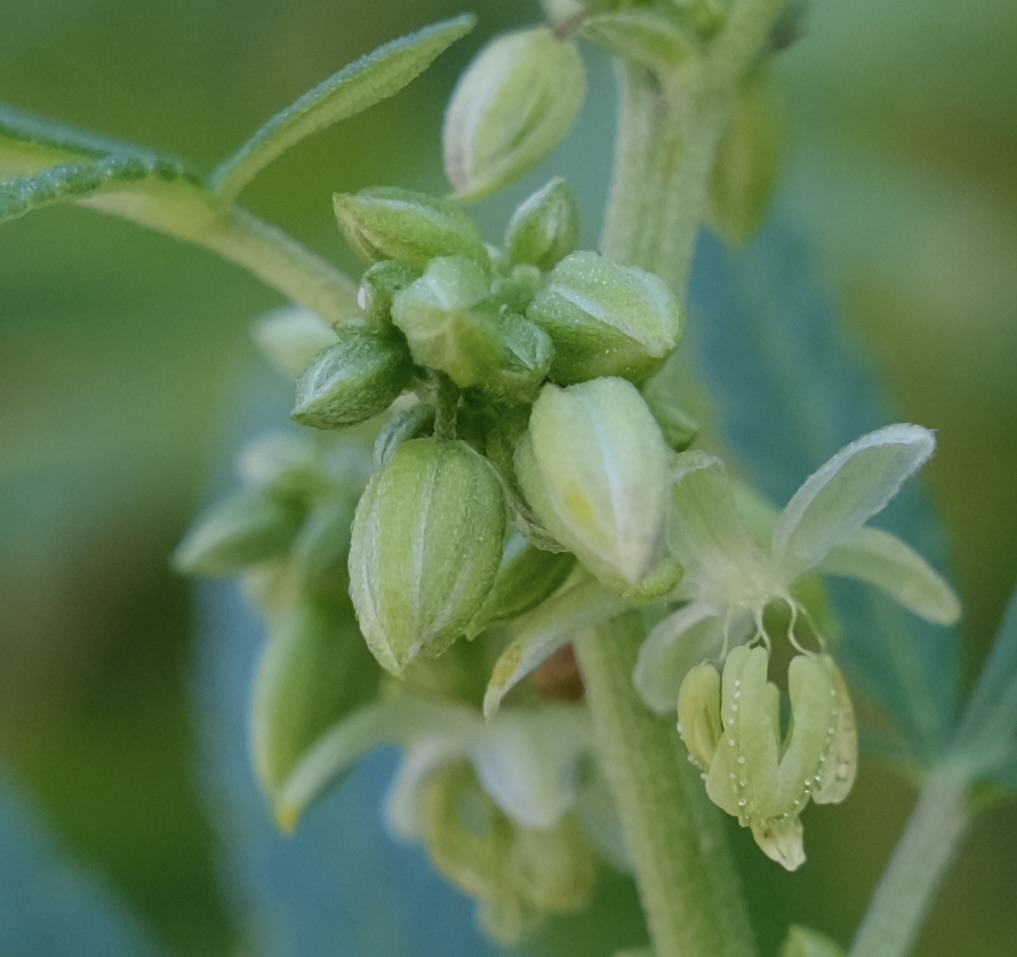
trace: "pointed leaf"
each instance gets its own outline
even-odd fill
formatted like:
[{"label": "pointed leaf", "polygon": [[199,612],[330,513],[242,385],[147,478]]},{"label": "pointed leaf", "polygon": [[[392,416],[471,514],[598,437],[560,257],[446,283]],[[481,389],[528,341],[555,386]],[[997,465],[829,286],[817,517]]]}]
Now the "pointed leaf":
[{"label": "pointed leaf", "polygon": [[575,803],[579,777],[579,757],[590,744],[582,707],[557,705],[535,710],[502,711],[487,727],[473,750],[472,760],[479,779],[490,796],[512,819],[525,826],[543,829],[552,828]]},{"label": "pointed leaf", "polygon": [[[101,159],[114,157],[139,159],[152,161],[158,158],[156,153],[143,147],[44,118],[4,104],[0,104],[0,177],[26,175],[46,168],[71,162]],[[171,156],[162,156],[163,161],[180,162]]]},{"label": "pointed leaf", "polygon": [[[68,163],[47,168],[36,173],[17,177],[0,182],[0,223],[20,217],[36,209],[68,202],[91,200],[98,206],[142,222],[147,221],[142,214],[146,200],[180,195],[192,203],[203,196],[198,178],[178,161],[155,157],[112,156],[99,159]],[[140,207],[135,215],[130,212],[133,207]]]},{"label": "pointed leaf", "polygon": [[458,705],[401,695],[365,706],[329,729],[304,756],[276,792],[275,814],[280,827],[291,831],[307,806],[328,788],[339,774],[351,766],[372,749],[384,743],[408,744],[433,734],[451,741],[461,741],[464,753],[483,727],[474,711]]},{"label": "pointed leaf", "polygon": [[926,562],[924,558],[895,536],[877,529],[864,527],[855,532],[841,545],[835,547],[817,567],[818,573],[852,577],[880,588],[901,605],[933,623],[948,625],[956,622],[961,612],[960,601],[948,582]]},{"label": "pointed leaf", "polygon": [[215,192],[231,201],[258,172],[297,142],[339,121],[352,116],[395,94],[426,70],[439,55],[473,28],[477,18],[464,15],[431,26],[386,44],[344,68],[302,96],[291,105],[273,116],[232,156],[223,162],[211,176]]},{"label": "pointed leaf", "polygon": [[544,660],[572,639],[578,632],[594,624],[605,621],[621,613],[631,606],[630,602],[596,582],[587,581],[573,587],[549,600],[527,615],[517,621],[515,628],[516,637],[502,653],[495,665],[485,694],[483,706],[484,715],[489,718],[496,714],[505,695]]},{"label": "pointed leaf", "polygon": [[865,435],[841,450],[805,481],[782,512],[774,531],[773,552],[789,577],[794,577],[819,563],[826,555],[884,507],[905,482],[933,453],[935,442],[933,434],[919,425],[896,424]]}]

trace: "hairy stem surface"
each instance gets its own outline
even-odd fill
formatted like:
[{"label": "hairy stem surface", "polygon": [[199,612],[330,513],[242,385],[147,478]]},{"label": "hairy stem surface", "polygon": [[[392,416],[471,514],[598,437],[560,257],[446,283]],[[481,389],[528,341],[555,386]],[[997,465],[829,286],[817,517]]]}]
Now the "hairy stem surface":
[{"label": "hairy stem surface", "polygon": [[720,811],[709,802],[698,773],[689,762],[671,719],[653,714],[633,693],[631,675],[644,634],[641,615],[633,612],[584,634],[575,644],[601,757],[618,804],[627,843],[635,865],[642,900],[657,957],[752,957],[757,953],[740,888],[727,846]]}]

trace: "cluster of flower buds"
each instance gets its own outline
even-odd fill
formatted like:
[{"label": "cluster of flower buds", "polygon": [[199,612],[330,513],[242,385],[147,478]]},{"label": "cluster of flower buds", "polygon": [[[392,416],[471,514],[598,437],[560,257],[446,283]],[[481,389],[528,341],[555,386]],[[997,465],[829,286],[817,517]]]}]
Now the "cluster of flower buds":
[{"label": "cluster of flower buds", "polygon": [[[361,314],[335,327],[335,340],[315,354],[297,380],[294,420],[321,430],[347,429],[391,409],[375,443],[375,470],[356,508],[349,558],[350,592],[367,645],[384,668],[400,677],[415,662],[439,656],[461,635],[475,635],[494,622],[509,620],[544,600],[565,578],[576,556],[590,574],[619,592],[645,599],[671,590],[682,572],[667,550],[670,445],[637,387],[658,371],[677,346],[684,325],[681,307],[664,283],[651,274],[575,248],[580,231],[576,203],[564,180],[554,179],[522,202],[510,219],[502,249],[487,246],[470,218],[452,201],[395,188],[372,188],[334,198],[338,222],[350,246],[369,265],[361,283]],[[686,442],[690,435],[664,414],[665,427]],[[529,539],[508,537],[512,518]],[[306,322],[296,332],[307,342]]]},{"label": "cluster of flower buds", "polygon": [[683,681],[678,700],[679,729],[692,761],[702,769],[708,795],[716,804],[751,829],[756,842],[767,855],[792,871],[805,861],[800,814],[811,799],[817,803],[840,803],[852,788],[857,766],[857,738],[852,704],[839,671],[828,655],[799,654],[792,659],[786,675],[791,714],[786,730],[781,729],[779,688],[768,680],[769,653],[765,647],[741,645],[728,654],[721,673],[710,661],[693,668]]}]

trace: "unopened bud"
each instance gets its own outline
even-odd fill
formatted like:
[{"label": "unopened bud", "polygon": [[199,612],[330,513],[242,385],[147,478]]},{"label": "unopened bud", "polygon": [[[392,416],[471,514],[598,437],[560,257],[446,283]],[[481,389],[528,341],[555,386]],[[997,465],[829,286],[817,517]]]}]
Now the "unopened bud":
[{"label": "unopened bud", "polygon": [[572,191],[564,179],[556,177],[521,203],[514,212],[507,228],[505,244],[511,258],[518,263],[529,263],[546,271],[551,269],[563,258],[574,250],[579,238],[579,211]]},{"label": "unopened bud", "polygon": [[434,259],[420,278],[394,296],[392,311],[393,321],[405,334],[414,360],[417,364],[443,372],[460,388],[478,387],[501,399],[529,399],[550,368],[553,348],[547,335],[529,320],[507,310],[491,297],[487,276],[479,266],[462,256]]},{"label": "unopened bud", "polygon": [[488,253],[478,230],[468,215],[451,202],[425,194],[394,187],[371,187],[354,194],[335,194],[334,205],[339,225],[350,247],[367,262],[373,263],[390,259],[399,260],[418,270],[423,270],[432,258],[443,256],[463,256],[486,265]]},{"label": "unopened bud", "polygon": [[486,599],[500,564],[505,526],[503,489],[492,466],[464,442],[435,439],[419,439],[403,442],[372,478],[356,509],[349,562],[351,593],[363,634],[380,664],[397,676],[418,657],[436,657],[461,635]]},{"label": "unopened bud", "polygon": [[547,155],[569,131],[582,104],[585,83],[582,64],[574,42],[558,39],[550,29],[542,27],[505,34],[492,40],[471,63],[456,86],[446,114],[443,139],[446,172],[459,198],[475,199],[486,195],[522,176]]},{"label": "unopened bud", "polygon": [[341,428],[361,422],[386,410],[408,385],[412,374],[412,362],[405,343],[395,338],[381,336],[356,326],[345,324],[338,327],[338,342],[317,354],[297,382],[296,403],[290,417],[302,424],[316,428],[331,429]]},{"label": "unopened bud", "polygon": [[545,286],[534,299],[526,314],[550,335],[555,347],[552,377],[560,383],[569,384],[604,376],[618,376],[640,383],[658,370],[677,345],[682,331],[683,315],[680,304],[662,280],[650,273],[635,267],[621,265],[591,252],[577,252],[565,257],[552,271]]},{"label": "unopened bud", "polygon": [[386,332],[392,326],[391,313],[392,301],[395,294],[419,277],[420,272],[404,262],[396,260],[383,260],[370,267],[363,275],[358,296],[358,303],[364,313],[366,324],[375,331]]},{"label": "unopened bud", "polygon": [[604,378],[561,389],[551,385],[545,386],[533,407],[529,430],[517,447],[515,464],[520,486],[543,526],[599,579],[628,594],[657,570],[664,556],[669,494],[669,451],[643,399],[632,384],[622,379]]}]

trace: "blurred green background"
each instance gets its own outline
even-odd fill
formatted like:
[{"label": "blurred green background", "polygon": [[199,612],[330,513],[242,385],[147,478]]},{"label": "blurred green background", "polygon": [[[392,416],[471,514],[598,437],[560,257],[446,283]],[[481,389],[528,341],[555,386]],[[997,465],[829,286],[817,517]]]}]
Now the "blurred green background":
[{"label": "blurred green background", "polygon": [[[57,208],[5,226],[0,237],[0,763],[47,815],[64,846],[106,877],[173,953],[186,957],[236,952],[230,902],[217,873],[216,844],[195,784],[195,736],[187,706],[193,620],[187,585],[169,573],[166,558],[232,451],[224,443],[254,359],[247,322],[281,300],[248,276],[202,252],[82,210]],[[899,418],[939,429],[939,451],[926,475],[951,546],[952,574],[966,603],[964,634],[972,670],[985,652],[1017,572],[1017,36],[1017,6],[1010,0],[857,0],[849,4],[816,0],[808,10],[803,38],[775,63],[788,105],[789,144],[777,206],[810,245],[830,297],[864,342]],[[464,9],[446,0],[245,0],[8,0],[0,10],[0,101],[182,154],[208,169],[275,111],[334,70],[389,38]],[[481,16],[480,28],[400,96],[303,144],[271,166],[244,195],[245,203],[330,257],[347,262],[331,217],[331,191],[388,182],[441,191],[438,131],[443,104],[459,69],[486,34],[537,18],[537,4],[470,3]],[[774,885],[774,908],[847,937],[911,800],[906,788],[874,768],[845,808],[819,819],[812,854],[838,854],[838,863],[775,881],[767,863],[748,857],[749,881]],[[1014,953],[1012,904],[1017,886],[1017,826],[1011,803],[983,818],[948,883],[919,952],[930,957],[960,953],[1007,957]],[[574,178],[586,215],[585,242],[592,245],[610,157],[612,105],[604,61],[593,57],[591,91],[576,143],[555,154],[554,167]],[[479,208],[496,240],[508,201],[492,201]]]}]

